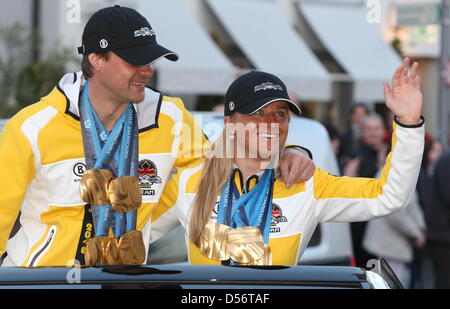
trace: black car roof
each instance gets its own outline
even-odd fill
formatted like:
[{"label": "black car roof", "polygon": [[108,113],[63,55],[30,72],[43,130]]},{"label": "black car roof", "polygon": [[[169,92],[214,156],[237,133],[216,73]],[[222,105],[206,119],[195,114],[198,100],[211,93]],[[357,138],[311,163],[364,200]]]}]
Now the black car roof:
[{"label": "black car roof", "polygon": [[[143,266],[118,265],[114,266],[82,267],[79,276],[81,284],[122,284],[126,283],[141,284],[177,284],[226,285],[233,284],[242,285],[300,286],[304,285],[311,286],[327,286],[332,287],[347,286],[360,287],[363,282],[367,282],[364,270],[355,267],[333,266],[261,266],[257,267],[247,266],[210,266],[188,265],[161,265],[153,266],[149,265]],[[32,285],[67,284],[67,275],[71,268],[59,267],[13,268],[0,268],[0,286],[23,285]]]}]

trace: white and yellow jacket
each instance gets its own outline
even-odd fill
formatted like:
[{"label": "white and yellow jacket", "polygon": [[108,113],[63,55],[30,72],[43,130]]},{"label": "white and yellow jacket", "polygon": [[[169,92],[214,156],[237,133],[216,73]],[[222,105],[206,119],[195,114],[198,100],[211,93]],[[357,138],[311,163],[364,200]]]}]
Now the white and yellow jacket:
[{"label": "white and yellow jacket", "polygon": [[[409,127],[394,123],[393,129],[392,150],[387,159],[379,179],[340,177],[330,175],[324,170],[317,168],[312,178],[304,183],[297,183],[286,189],[284,181],[275,180],[273,194],[272,221],[269,243],[272,253],[273,265],[294,265],[305,249],[318,223],[330,221],[339,222],[364,221],[386,215],[399,210],[406,205],[415,188],[421,163],[424,144],[424,124]],[[195,167],[180,170],[168,183],[153,216],[151,241],[155,241],[176,225],[178,220],[188,232],[192,208],[203,165],[202,163]],[[189,260],[193,264],[220,264],[220,261],[212,260],[202,255],[197,247],[186,236]],[[251,189],[257,181],[257,176],[252,176],[243,184],[238,170],[235,175],[239,190],[245,186],[246,190]],[[214,223],[217,218],[217,203],[210,220]]]},{"label": "white and yellow jacket", "polygon": [[[75,259],[83,263],[86,241],[94,235],[92,217],[89,212],[90,207],[82,201],[79,191],[79,181],[86,168],[81,130],[79,121],[78,100],[84,81],[80,73],[66,74],[52,92],[37,103],[22,110],[6,123],[0,138],[0,255],[7,252],[3,266],[25,266],[66,265]],[[144,201],[138,212],[137,229],[143,231],[144,243],[148,245],[150,234],[150,219],[153,207],[158,200],[173,167],[186,167],[197,162],[191,152],[201,152],[205,140],[199,126],[196,125],[192,116],[184,107],[180,99],[166,97],[155,91],[146,89],[144,102],[134,105],[137,112],[139,131],[139,163],[141,167],[139,178]],[[21,227],[17,234],[8,241],[11,229],[20,210]],[[191,129],[192,140],[180,139],[182,127],[177,123]],[[190,148],[181,143],[189,143]]]}]

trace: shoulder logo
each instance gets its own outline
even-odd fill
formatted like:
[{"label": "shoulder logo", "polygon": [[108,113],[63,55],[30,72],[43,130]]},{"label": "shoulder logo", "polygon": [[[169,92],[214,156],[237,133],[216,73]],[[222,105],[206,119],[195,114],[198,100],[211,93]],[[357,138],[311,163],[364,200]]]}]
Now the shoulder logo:
[{"label": "shoulder logo", "polygon": [[138,166],[138,179],[141,190],[143,195],[154,196],[155,194],[155,189],[151,189],[153,185],[162,183],[161,179],[158,175],[157,167],[153,161],[146,159],[139,161]]},{"label": "shoulder logo", "polygon": [[155,31],[152,29],[147,28],[149,27],[142,27],[141,29],[134,31],[134,37],[138,37],[141,36],[143,37],[148,36],[152,36],[156,35]]}]

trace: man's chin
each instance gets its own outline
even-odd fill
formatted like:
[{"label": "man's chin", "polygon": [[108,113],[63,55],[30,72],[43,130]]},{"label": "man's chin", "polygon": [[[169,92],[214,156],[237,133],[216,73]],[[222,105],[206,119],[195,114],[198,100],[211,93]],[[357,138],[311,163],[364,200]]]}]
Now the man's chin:
[{"label": "man's chin", "polygon": [[145,98],[145,96],[143,93],[142,95],[136,96],[134,98],[132,101],[132,102],[137,104],[143,102]]}]

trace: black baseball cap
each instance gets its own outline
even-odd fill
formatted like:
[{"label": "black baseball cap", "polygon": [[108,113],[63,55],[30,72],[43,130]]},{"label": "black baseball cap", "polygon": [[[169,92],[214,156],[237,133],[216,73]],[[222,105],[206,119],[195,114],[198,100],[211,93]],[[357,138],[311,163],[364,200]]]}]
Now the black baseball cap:
[{"label": "black baseball cap", "polygon": [[263,107],[273,102],[282,100],[287,102],[291,111],[297,115],[301,114],[300,108],[295,103],[290,100],[286,86],[279,78],[272,74],[259,71],[252,71],[241,76],[230,85],[225,96],[225,106],[224,115],[228,116],[236,112],[249,115],[254,113]]},{"label": "black baseball cap", "polygon": [[127,62],[135,66],[143,66],[149,64],[162,57],[172,61],[178,61],[178,55],[158,44],[156,40],[156,35],[146,18],[135,10],[130,8],[114,5],[116,6],[104,8],[98,11],[90,18],[85,27],[82,37],[82,46],[78,48],[79,54],[86,55],[92,53],[97,53],[108,50],[113,52]]}]

